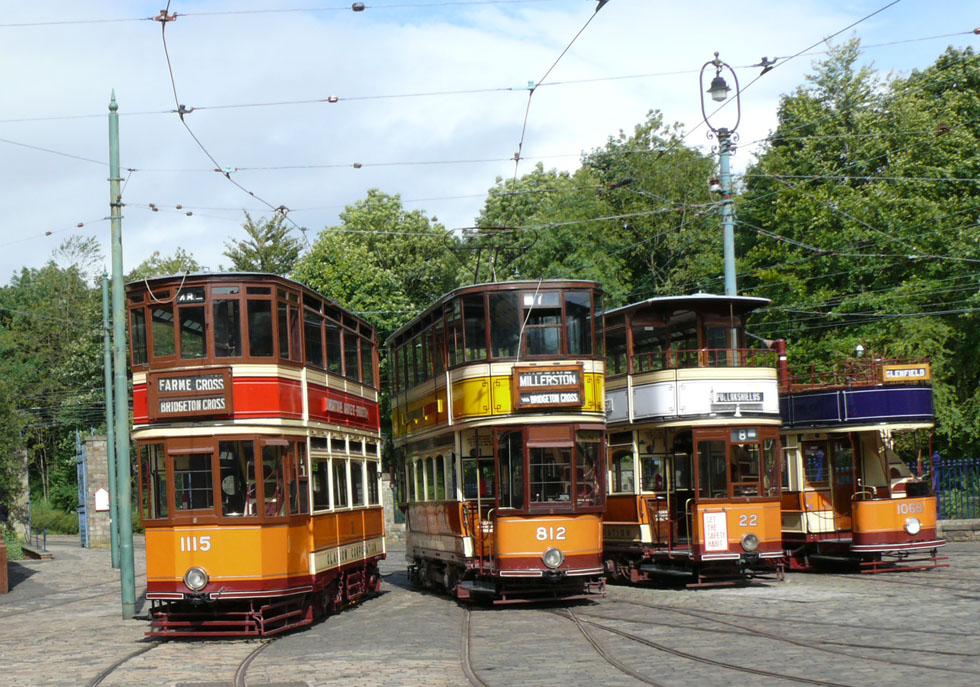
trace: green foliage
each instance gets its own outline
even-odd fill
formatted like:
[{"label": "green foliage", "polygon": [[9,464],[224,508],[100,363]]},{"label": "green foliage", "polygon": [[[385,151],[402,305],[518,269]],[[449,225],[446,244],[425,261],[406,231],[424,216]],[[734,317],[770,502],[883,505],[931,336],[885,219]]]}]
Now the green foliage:
[{"label": "green foliage", "polygon": [[40,501],[34,501],[31,505],[31,524],[33,529],[39,531],[45,528],[49,534],[79,534],[78,512],[67,512],[58,508],[54,508]]},{"label": "green foliage", "polygon": [[237,271],[271,273],[285,276],[292,270],[302,248],[301,242],[291,234],[291,227],[286,224],[286,216],[279,212],[271,219],[267,220],[263,217],[256,221],[245,211],[246,220],[242,226],[249,238],[245,240],[232,239],[225,243],[226,250],[223,254],[232,260],[232,268]]},{"label": "green foliage", "polygon": [[748,171],[746,189],[737,206],[740,286],[753,294],[773,298],[773,306],[752,325],[758,335],[789,338],[791,363],[850,357],[857,343],[883,357],[930,357],[933,363],[935,398],[941,444],[980,449],[980,359],[974,354],[980,323],[975,312],[980,300],[976,266],[979,261],[977,222],[980,211],[980,190],[975,182],[980,156],[980,61],[971,50],[949,49],[931,68],[883,83],[870,68],[856,68],[860,47],[856,40],[834,49],[800,88],[780,101],[779,124],[770,144]]},{"label": "green foliage", "polygon": [[22,548],[22,542],[12,527],[5,524],[0,526],[0,534],[7,549],[7,560],[14,561],[24,560],[24,556]]},{"label": "green foliage", "polygon": [[124,280],[128,282],[155,277],[182,274],[186,272],[196,272],[201,270],[201,266],[191,254],[178,246],[172,256],[162,256],[159,251],[154,251],[152,255],[143,261],[125,276]]}]

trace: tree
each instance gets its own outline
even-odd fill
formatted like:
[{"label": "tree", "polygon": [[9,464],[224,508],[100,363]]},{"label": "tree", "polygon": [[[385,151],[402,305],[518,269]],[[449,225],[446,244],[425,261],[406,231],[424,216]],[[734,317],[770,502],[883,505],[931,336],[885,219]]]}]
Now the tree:
[{"label": "tree", "polygon": [[194,257],[182,248],[178,246],[173,255],[168,257],[162,256],[159,251],[154,251],[152,255],[143,261],[124,277],[127,282],[142,279],[200,271],[201,267]]},{"label": "tree", "polygon": [[[263,217],[256,221],[245,211],[246,220],[242,225],[249,238],[245,240],[233,239],[225,243],[226,250],[223,254],[231,259],[234,270],[249,272],[264,272],[285,276],[291,271],[302,249],[302,242],[290,234],[292,229],[286,225],[287,219],[285,213],[276,213],[272,219],[267,220]],[[299,229],[305,234],[306,229]]]}]

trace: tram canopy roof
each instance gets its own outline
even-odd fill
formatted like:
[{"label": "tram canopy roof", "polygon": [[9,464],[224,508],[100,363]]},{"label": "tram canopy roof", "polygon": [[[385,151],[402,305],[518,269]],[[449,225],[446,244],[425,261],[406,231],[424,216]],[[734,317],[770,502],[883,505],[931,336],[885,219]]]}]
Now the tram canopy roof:
[{"label": "tram canopy roof", "polygon": [[605,316],[624,313],[642,309],[672,309],[683,308],[691,310],[711,310],[716,311],[721,308],[730,309],[739,313],[746,313],[769,304],[771,300],[766,298],[743,296],[731,296],[698,292],[694,294],[675,296],[658,296],[634,303],[618,307],[604,312]]}]

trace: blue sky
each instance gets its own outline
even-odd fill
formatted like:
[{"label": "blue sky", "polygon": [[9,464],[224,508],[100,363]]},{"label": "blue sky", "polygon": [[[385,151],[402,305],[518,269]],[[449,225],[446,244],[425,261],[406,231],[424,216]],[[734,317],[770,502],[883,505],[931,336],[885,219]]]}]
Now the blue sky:
[{"label": "blue sky", "polygon": [[[216,160],[242,185],[274,206],[284,205],[312,237],[372,187],[400,194],[409,208],[421,208],[450,227],[471,226],[495,177],[511,175],[527,99],[526,83],[540,78],[596,8],[592,0],[456,5],[416,0],[423,7],[397,8],[382,0],[355,14],[345,2],[202,1],[170,3],[177,20],[167,24],[167,42],[180,103],[196,108],[185,120]],[[41,266],[63,240],[74,234],[97,237],[108,253],[106,104],[113,87],[120,103],[123,165],[132,169],[125,190],[124,253],[127,270],[156,251],[169,256],[179,245],[211,269],[221,266],[225,241],[241,237],[242,210],[268,215],[269,209],[223,179],[172,112],[175,104],[158,21],[132,21],[11,26],[21,24],[156,16],[164,4],[94,1],[81,4],[56,1],[7,6],[0,15],[0,145],[0,282],[6,283],[16,269]],[[745,84],[755,77],[760,57],[787,57],[886,6],[888,2],[733,0],[727,3],[670,3],[657,0],[609,0],[547,79],[561,84],[537,90],[529,115],[522,170],[529,170],[539,158],[547,167],[574,169],[579,153],[602,145],[622,128],[628,131],[653,108],[690,129],[701,121],[697,70],[717,49]],[[949,45],[977,47],[980,0],[903,0],[839,35],[861,37],[867,59],[885,74],[927,67]],[[737,170],[752,160],[753,145],[773,128],[779,96],[798,87],[817,54],[783,61],[743,94]],[[374,97],[483,89],[489,92],[409,97]],[[267,103],[324,99],[334,94],[340,102],[273,105]],[[303,6],[346,9],[288,12],[264,12]],[[689,138],[693,145],[710,145],[699,130]]]}]

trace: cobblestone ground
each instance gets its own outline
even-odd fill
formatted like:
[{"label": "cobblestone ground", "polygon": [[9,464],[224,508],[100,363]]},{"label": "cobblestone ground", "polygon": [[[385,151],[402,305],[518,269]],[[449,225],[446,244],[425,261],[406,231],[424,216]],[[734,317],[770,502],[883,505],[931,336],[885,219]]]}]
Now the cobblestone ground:
[{"label": "cobblestone ground", "polygon": [[[267,643],[241,678],[240,662],[263,644],[255,640],[146,642],[146,621],[120,620],[117,572],[111,570],[106,551],[81,550],[73,539],[51,543],[55,560],[11,565],[12,594],[0,597],[0,685],[93,685],[161,685],[169,687],[220,687],[244,683],[251,687],[313,687],[342,685],[440,686],[469,684],[461,663],[461,631],[469,611],[470,666],[487,686],[587,685],[620,686],[652,684],[668,687],[696,685],[923,685],[976,686],[980,678],[980,543],[959,543],[946,546],[951,568],[921,572],[868,576],[853,574],[790,574],[783,583],[773,581],[745,588],[691,590],[613,586],[604,601],[551,606],[473,607],[409,588],[404,572],[403,549],[391,549],[382,569],[387,575],[382,594],[314,626]],[[103,671],[141,649],[146,649],[106,675]],[[142,549],[137,545],[137,573],[142,573]]]}]

